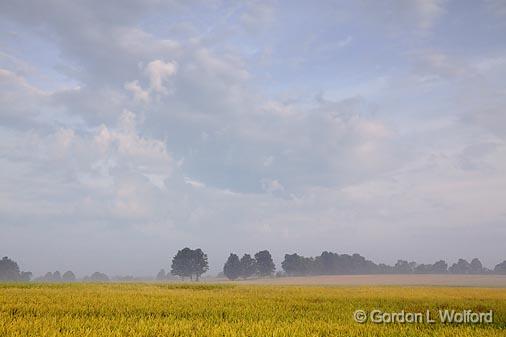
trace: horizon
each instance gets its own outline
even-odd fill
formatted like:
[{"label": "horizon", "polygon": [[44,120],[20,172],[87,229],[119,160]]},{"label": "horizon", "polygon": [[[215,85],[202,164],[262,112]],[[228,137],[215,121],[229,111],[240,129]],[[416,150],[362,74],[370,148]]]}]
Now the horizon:
[{"label": "horizon", "polygon": [[160,268],[169,268],[171,258],[183,247],[201,248],[208,255],[211,275],[219,272],[231,251],[241,255],[269,249],[278,268],[286,252],[315,257],[323,251],[361,255],[377,263],[394,264],[398,258],[423,263],[477,258],[490,269],[506,259],[506,127],[506,4],[501,1],[464,2],[435,0],[378,3],[374,1],[311,4],[300,1],[257,2],[132,0],[124,1],[26,1],[0,1],[0,229],[2,236],[0,256],[7,256],[35,275],[70,270],[80,276],[99,271],[112,275],[155,275]]}]

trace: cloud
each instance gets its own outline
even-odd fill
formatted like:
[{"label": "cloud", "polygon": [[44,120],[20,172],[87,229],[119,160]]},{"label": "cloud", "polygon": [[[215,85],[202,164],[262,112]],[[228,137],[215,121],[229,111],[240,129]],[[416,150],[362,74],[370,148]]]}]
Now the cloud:
[{"label": "cloud", "polygon": [[151,61],[146,67],[145,71],[149,78],[150,84],[150,89],[158,93],[163,94],[168,94],[168,89],[164,85],[168,78],[172,76],[176,73],[177,67],[176,63],[172,62],[165,62],[160,60]]},{"label": "cloud", "polygon": [[125,83],[125,89],[129,91],[133,94],[135,100],[139,102],[148,103],[149,101],[149,92],[143,89],[142,88],[139,84],[139,80],[135,80],[130,82]]},{"label": "cloud", "polygon": [[[504,64],[501,49],[467,48],[467,33],[455,40],[450,28],[460,23],[443,1],[364,2],[339,6],[277,3],[273,5],[130,0],[122,2],[19,2],[0,5],[1,24],[23,33],[15,38],[0,37],[4,55],[15,55],[18,61],[5,61],[0,72],[0,184],[0,218],[6,243],[4,249],[23,258],[36,273],[56,268],[51,264],[70,265],[74,260],[85,273],[100,267],[117,272],[154,273],[182,246],[201,246],[209,255],[215,272],[229,252],[223,250],[225,237],[236,237],[226,248],[240,253],[269,247],[277,258],[291,250],[312,256],[324,249],[363,253],[389,263],[400,256],[415,257],[430,243],[437,242],[423,258],[456,257],[469,252],[490,261],[497,257],[504,217],[500,201],[504,199]],[[30,76],[31,72],[55,72],[53,90],[42,79]],[[31,249],[24,250],[14,243],[22,238]],[[477,20],[486,20],[478,10],[468,14]],[[476,237],[487,245],[465,245]],[[477,30],[472,37],[490,37]],[[269,61],[261,60],[267,49]],[[449,240],[463,243],[448,246]]]}]

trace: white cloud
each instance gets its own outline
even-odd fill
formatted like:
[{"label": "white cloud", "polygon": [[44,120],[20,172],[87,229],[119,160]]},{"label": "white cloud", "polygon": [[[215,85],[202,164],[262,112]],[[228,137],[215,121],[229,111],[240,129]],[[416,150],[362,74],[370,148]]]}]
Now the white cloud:
[{"label": "white cloud", "polygon": [[148,103],[150,98],[149,96],[149,92],[145,90],[139,85],[139,81],[135,80],[130,82],[125,83],[125,89],[129,91],[133,94],[135,100],[139,102]]},{"label": "white cloud", "polygon": [[[504,215],[500,202],[504,197],[504,64],[500,49],[453,52],[472,42],[461,36],[462,46],[444,28],[437,37],[432,34],[438,23],[446,28],[460,23],[441,1],[413,1],[365,2],[338,7],[293,4],[288,11],[281,2],[272,7],[259,3],[244,5],[146,2],[134,0],[123,3],[28,3],[22,6],[0,7],[0,16],[25,34],[27,40],[1,37],[0,43],[21,55],[31,55],[30,50],[40,50],[40,56],[27,56],[24,64],[8,61],[0,72],[0,184],[0,217],[9,250],[24,256],[36,268],[54,269],[47,262],[37,260],[40,250],[52,256],[47,261],[63,261],[60,251],[65,248],[89,271],[101,263],[110,270],[129,270],[133,265],[124,258],[133,248],[141,258],[135,269],[148,274],[164,265],[172,250],[184,245],[199,245],[209,252],[213,268],[222,264],[224,236],[238,237],[228,249],[253,251],[261,244],[279,256],[291,249],[304,254],[318,254],[320,249],[356,251],[383,259],[414,255],[436,239],[441,241],[428,253],[430,258],[470,251],[485,254],[490,262],[498,252],[491,244],[448,250],[448,240],[464,242],[475,237],[486,243],[499,241]],[[40,70],[52,69],[76,85],[49,93],[38,88],[21,68]],[[25,237],[34,250],[23,252],[14,243]],[[158,10],[170,28],[149,16],[149,10]],[[269,62],[260,61],[264,50],[269,51]],[[301,49],[301,38],[309,38],[310,43]],[[303,60],[294,67],[293,58]]]},{"label": "white cloud", "polygon": [[167,94],[169,91],[165,85],[168,79],[174,75],[177,71],[177,67],[176,63],[171,61],[165,62],[161,60],[156,60],[149,62],[145,69],[145,72],[149,78],[150,85],[150,89],[160,94]]}]

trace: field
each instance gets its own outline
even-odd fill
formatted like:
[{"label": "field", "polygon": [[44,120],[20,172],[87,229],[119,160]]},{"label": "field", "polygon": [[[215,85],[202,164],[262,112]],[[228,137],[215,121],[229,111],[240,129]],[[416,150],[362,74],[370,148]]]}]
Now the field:
[{"label": "field", "polygon": [[[200,283],[164,284],[148,283],[130,284],[0,284],[0,336],[227,336],[426,336],[506,336],[506,292],[504,288],[389,286],[276,285],[231,283],[225,284]],[[353,320],[353,312],[358,309],[369,311],[379,309],[385,312],[425,312],[428,308],[436,317],[438,309],[472,310],[478,312],[494,311],[494,322],[490,324],[447,324],[439,323],[397,324],[358,323]]]},{"label": "field", "polygon": [[248,283],[306,285],[338,285],[342,286],[351,285],[382,285],[421,286],[425,285],[430,286],[446,286],[485,287],[499,287],[506,288],[506,275],[463,275],[441,274],[408,274],[406,275],[330,275],[314,276],[286,277],[270,279],[258,279],[247,281]]}]

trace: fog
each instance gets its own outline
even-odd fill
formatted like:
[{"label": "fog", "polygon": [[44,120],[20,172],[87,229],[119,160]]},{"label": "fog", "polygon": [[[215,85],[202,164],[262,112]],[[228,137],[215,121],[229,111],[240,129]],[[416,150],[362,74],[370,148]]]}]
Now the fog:
[{"label": "fog", "polygon": [[378,263],[394,264],[398,259],[428,263],[478,257],[489,268],[506,259],[506,127],[506,7],[503,2],[405,1],[313,4],[295,1],[230,3],[226,1],[120,1],[2,1],[0,5],[0,256],[8,256],[36,275],[70,269],[80,277],[98,270],[113,275],[154,276],[160,268],[169,269],[171,259],[182,247],[201,248],[209,257],[209,274],[218,274],[231,251],[240,255],[269,249],[278,267],[286,252],[315,257],[325,250],[346,254],[358,253]]}]

